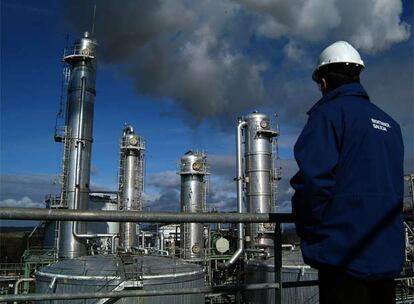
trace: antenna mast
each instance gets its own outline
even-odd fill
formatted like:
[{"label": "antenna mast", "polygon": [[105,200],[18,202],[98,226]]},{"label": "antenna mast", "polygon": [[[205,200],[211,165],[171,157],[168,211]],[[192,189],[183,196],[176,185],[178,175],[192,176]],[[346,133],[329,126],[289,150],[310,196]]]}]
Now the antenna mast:
[{"label": "antenna mast", "polygon": [[93,17],[92,24],[91,37],[95,36],[94,35],[95,24],[96,10],[96,3],[94,4]]}]

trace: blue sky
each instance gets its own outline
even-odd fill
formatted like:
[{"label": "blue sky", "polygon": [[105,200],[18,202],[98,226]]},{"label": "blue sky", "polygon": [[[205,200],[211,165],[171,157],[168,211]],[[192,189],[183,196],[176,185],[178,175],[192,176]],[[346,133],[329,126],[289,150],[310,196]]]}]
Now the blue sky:
[{"label": "blue sky", "polygon": [[[340,1],[308,1],[320,10],[298,7],[299,1],[291,1],[288,8],[276,5],[261,6],[253,1],[209,1],[197,2],[174,0],[158,6],[144,0],[141,7],[128,0],[124,5],[132,14],[114,6],[117,2],[103,1],[98,4],[96,31],[100,45],[98,63],[91,181],[94,188],[116,189],[117,178],[119,137],[124,123],[131,123],[147,142],[146,169],[148,204],[154,208],[174,210],[178,208],[178,178],[174,172],[180,156],[190,148],[208,151],[212,163],[211,204],[226,211],[234,208],[234,128],[237,117],[256,109],[271,115],[278,113],[281,132],[280,147],[284,176],[282,184],[282,202],[288,201],[291,192],[286,183],[296,168],[292,158],[293,145],[306,119],[305,112],[317,100],[319,93],[310,77],[316,57],[325,46],[338,39],[350,39],[359,49],[368,67],[361,78],[372,98],[403,125],[406,148],[406,171],[413,171],[413,39],[412,35],[413,1],[389,1],[384,14],[380,7],[372,8],[373,0],[360,1],[359,15],[353,17],[348,6]],[[91,25],[92,1],[15,1],[1,0],[1,60],[0,201],[4,204],[40,206],[45,192],[57,192],[52,178],[58,174],[61,160],[61,146],[53,141],[54,122],[59,105],[62,66],[61,55],[68,34],[70,43]],[[378,18],[379,11],[384,18]]]}]

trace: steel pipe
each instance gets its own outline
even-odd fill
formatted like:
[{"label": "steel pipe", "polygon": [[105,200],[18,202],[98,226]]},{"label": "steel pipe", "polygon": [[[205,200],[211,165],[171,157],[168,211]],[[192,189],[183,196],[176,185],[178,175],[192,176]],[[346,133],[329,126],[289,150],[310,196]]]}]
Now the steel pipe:
[{"label": "steel pipe", "polygon": [[[140,222],[165,223],[195,222],[202,223],[238,223],[242,222],[247,223],[293,223],[295,219],[292,213],[280,213],[242,214],[225,212],[219,213],[185,213],[163,212],[148,212],[126,211],[85,210],[53,209],[29,208],[20,208],[0,207],[0,219],[7,220],[33,220],[66,221],[110,222],[129,222],[133,221]],[[404,214],[404,221],[414,221],[414,214]]]},{"label": "steel pipe", "polygon": [[[22,278],[18,280],[17,280],[14,286],[14,294],[17,295],[19,294],[19,287],[21,283],[26,282],[34,282],[35,280],[35,278]],[[17,304],[17,301],[15,301],[14,304]]]},{"label": "steel pipe", "polygon": [[239,291],[265,289],[278,289],[280,284],[272,283],[262,283],[258,284],[236,285],[226,285],[211,287],[188,288],[156,290],[126,290],[111,292],[99,292],[77,293],[44,294],[9,295],[0,295],[0,302],[4,302],[15,301],[19,302],[28,301],[38,301],[61,300],[88,299],[115,298],[138,297],[161,296],[178,295],[183,294],[218,293],[222,292],[233,293]]},{"label": "steel pipe", "polygon": [[161,251],[164,251],[164,235],[163,231],[159,231],[159,239],[160,237],[159,242],[160,242],[159,244],[159,248],[157,248]]},{"label": "steel pipe", "polygon": [[282,223],[290,223],[294,221],[293,215],[289,213],[265,213],[261,214],[217,213],[185,213],[161,212],[116,211],[94,210],[47,209],[33,208],[18,208],[2,207],[0,210],[0,219],[9,220],[38,220],[77,221],[100,222],[141,222],[164,223],[196,222],[201,223],[238,223],[242,222],[255,223],[275,222]]},{"label": "steel pipe", "polygon": [[[236,157],[237,175],[236,179],[237,183],[237,211],[239,215],[243,215],[243,177],[242,154],[242,132],[243,128],[247,125],[247,121],[240,120],[237,126],[236,131]],[[241,221],[238,224],[238,236],[237,249],[232,256],[224,265],[225,269],[231,266],[236,262],[243,252],[244,248],[244,225]]]}]

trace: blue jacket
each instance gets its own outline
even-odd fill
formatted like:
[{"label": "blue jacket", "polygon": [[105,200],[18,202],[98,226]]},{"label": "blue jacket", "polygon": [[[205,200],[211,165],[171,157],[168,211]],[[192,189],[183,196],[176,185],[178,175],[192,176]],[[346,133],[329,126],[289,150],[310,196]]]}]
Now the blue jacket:
[{"label": "blue jacket", "polygon": [[292,201],[292,209],[296,219],[296,230],[301,239],[301,248],[305,262],[316,268],[333,267],[340,269],[357,278],[371,280],[398,276],[402,269],[405,243],[402,215],[403,201],[403,142],[399,125],[387,114],[370,102],[368,95],[359,83],[351,83],[340,87],[328,93],[314,105],[308,113],[309,119],[294,147],[294,154],[300,170],[291,180],[291,184],[295,191]]}]

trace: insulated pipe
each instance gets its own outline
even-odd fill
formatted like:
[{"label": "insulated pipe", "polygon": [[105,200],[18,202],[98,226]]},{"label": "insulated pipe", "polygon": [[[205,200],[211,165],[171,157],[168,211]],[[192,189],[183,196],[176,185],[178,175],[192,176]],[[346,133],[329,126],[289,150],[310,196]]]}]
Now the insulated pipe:
[{"label": "insulated pipe", "polygon": [[116,238],[119,238],[119,235],[115,234],[111,237],[111,251],[113,254],[116,253],[116,241],[115,243]]},{"label": "insulated pipe", "polygon": [[[237,206],[238,210],[237,210],[239,214],[243,213],[243,177],[242,154],[242,129],[247,125],[246,121],[239,120],[236,130],[236,151],[237,173],[237,178],[236,176],[237,184]],[[224,265],[225,268],[227,268],[234,264],[243,252],[244,248],[244,235],[243,231],[244,227],[244,224],[240,222],[238,225],[238,246],[236,251],[229,260]]]},{"label": "insulated pipe", "polygon": [[159,249],[160,251],[164,251],[164,235],[163,231],[159,231],[160,244]]},{"label": "insulated pipe", "polygon": [[[21,283],[26,282],[34,282],[35,280],[35,278],[22,278],[18,280],[17,280],[14,286],[14,294],[17,295],[19,294],[19,287]],[[19,302],[15,301],[14,300],[14,304],[16,304]]]}]

